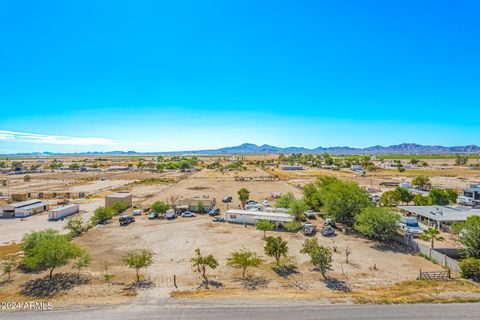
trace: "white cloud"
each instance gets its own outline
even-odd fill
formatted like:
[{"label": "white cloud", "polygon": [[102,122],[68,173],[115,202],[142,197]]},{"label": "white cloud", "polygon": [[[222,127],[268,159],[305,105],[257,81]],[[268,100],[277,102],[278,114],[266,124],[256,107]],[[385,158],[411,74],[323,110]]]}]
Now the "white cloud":
[{"label": "white cloud", "polygon": [[111,139],[106,138],[90,137],[73,137],[67,136],[45,135],[28,133],[8,131],[6,130],[0,130],[0,140],[16,142],[23,142],[39,144],[67,145],[112,145],[116,143],[116,141]]}]

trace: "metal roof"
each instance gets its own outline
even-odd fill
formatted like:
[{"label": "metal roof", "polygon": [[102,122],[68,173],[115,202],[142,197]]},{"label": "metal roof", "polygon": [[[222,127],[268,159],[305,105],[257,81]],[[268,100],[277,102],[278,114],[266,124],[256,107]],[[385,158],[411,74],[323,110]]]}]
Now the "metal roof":
[{"label": "metal roof", "polygon": [[462,190],[465,192],[480,192],[480,187],[478,188],[468,188]]},{"label": "metal roof", "polygon": [[40,200],[26,200],[28,201],[24,201],[10,204],[6,205],[7,206],[15,208],[22,208],[30,206],[35,204],[42,203],[42,201]]},{"label": "metal roof", "polygon": [[293,220],[293,216],[290,215],[290,214],[274,212],[251,211],[248,210],[227,210],[226,214],[235,214],[249,216],[253,217],[260,220],[272,220],[289,222]]},{"label": "metal roof", "polygon": [[447,222],[466,221],[468,217],[476,215],[480,215],[480,209],[468,209],[460,207],[440,206],[398,206],[399,209],[406,211],[413,214],[427,218],[433,220],[441,222]]}]

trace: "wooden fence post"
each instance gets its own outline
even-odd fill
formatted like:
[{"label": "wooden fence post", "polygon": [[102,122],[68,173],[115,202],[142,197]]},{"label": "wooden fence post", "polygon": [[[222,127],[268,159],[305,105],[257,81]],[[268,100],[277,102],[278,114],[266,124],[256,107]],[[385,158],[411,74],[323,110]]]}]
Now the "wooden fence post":
[{"label": "wooden fence post", "polygon": [[173,278],[173,280],[175,288],[179,288],[177,286],[176,279],[176,275],[174,275]]}]

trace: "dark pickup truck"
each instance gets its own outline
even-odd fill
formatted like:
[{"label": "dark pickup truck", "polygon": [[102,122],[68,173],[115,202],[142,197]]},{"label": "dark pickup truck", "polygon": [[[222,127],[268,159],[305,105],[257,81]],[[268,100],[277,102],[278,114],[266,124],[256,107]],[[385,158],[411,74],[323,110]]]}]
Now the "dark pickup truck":
[{"label": "dark pickup truck", "polygon": [[132,216],[127,215],[123,215],[119,217],[119,222],[121,226],[124,225],[128,225],[133,222],[135,222],[135,218]]}]

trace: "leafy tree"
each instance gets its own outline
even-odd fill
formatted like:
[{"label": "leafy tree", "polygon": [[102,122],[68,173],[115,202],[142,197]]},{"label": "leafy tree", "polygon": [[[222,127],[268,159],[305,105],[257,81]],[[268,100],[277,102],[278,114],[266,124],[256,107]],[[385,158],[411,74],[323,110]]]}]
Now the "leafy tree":
[{"label": "leafy tree", "polygon": [[303,198],[305,203],[309,209],[317,211],[321,208],[322,204],[320,196],[318,187],[313,183],[308,183],[310,184],[306,184],[303,188]]},{"label": "leafy tree", "polygon": [[8,282],[11,278],[11,274],[18,264],[16,257],[12,257],[14,256],[11,257],[1,261],[1,266],[3,273],[3,274],[7,274],[8,278],[7,279]]},{"label": "leafy tree", "polygon": [[303,224],[301,222],[294,220],[290,222],[289,222],[284,225],[285,230],[289,231],[290,232],[294,233],[302,229],[303,228]]},{"label": "leafy tree", "polygon": [[157,201],[151,205],[151,210],[156,213],[164,213],[172,207],[168,204],[161,201]]},{"label": "leafy tree", "polygon": [[11,164],[11,168],[16,171],[17,171],[21,170],[23,166],[23,162],[19,161],[12,161]]},{"label": "leafy tree", "polygon": [[179,168],[183,170],[191,168],[191,166],[190,162],[186,160],[182,160],[179,164]]},{"label": "leafy tree", "polygon": [[458,196],[458,192],[456,190],[450,189],[444,189],[444,193],[450,204],[452,204],[456,203]]},{"label": "leafy tree", "polygon": [[204,207],[204,205],[203,200],[202,202],[201,200],[197,202],[197,212],[202,213],[203,213]]},{"label": "leafy tree", "polygon": [[309,238],[311,239],[306,239],[303,244],[302,248],[300,251],[300,253],[306,254],[310,254],[314,251],[319,248],[320,244],[319,246],[318,239],[316,238]]},{"label": "leafy tree", "polygon": [[286,257],[288,252],[288,245],[286,241],[285,241],[280,237],[267,237],[266,240],[266,244],[264,249],[266,254],[267,255],[271,257],[275,258],[277,267],[278,266],[280,266],[280,260],[281,256]]},{"label": "leafy tree", "polygon": [[331,182],[320,188],[320,196],[324,205],[323,210],[326,215],[340,222],[350,225],[354,223],[355,216],[361,212],[365,208],[372,206],[372,203],[366,190],[362,188],[357,184],[353,182],[345,182],[337,180],[338,181]]},{"label": "leafy tree", "polygon": [[191,259],[192,265],[196,270],[198,272],[201,274],[204,280],[207,289],[208,287],[208,279],[206,273],[206,268],[208,267],[212,269],[216,269],[217,268],[219,264],[217,260],[211,255],[206,256],[202,256],[201,252],[199,248],[198,247],[195,251],[196,256],[195,257]]},{"label": "leafy tree", "polygon": [[80,167],[78,163],[73,163],[69,165],[69,169],[74,170],[78,170]]},{"label": "leafy tree", "polygon": [[24,182],[30,182],[31,180],[31,176],[29,175],[25,175],[23,178]]},{"label": "leafy tree", "polygon": [[87,230],[86,226],[85,226],[82,218],[72,218],[74,219],[69,219],[67,223],[64,228],[69,231],[69,234],[71,238],[77,237],[81,235]]},{"label": "leafy tree", "polygon": [[462,251],[463,255],[469,258],[480,258],[480,216],[469,216],[463,225],[459,233],[459,237],[458,241],[463,245]]},{"label": "leafy tree", "polygon": [[434,246],[434,241],[442,241],[445,239],[441,236],[441,232],[438,229],[430,227],[422,232],[419,237],[423,240],[432,242],[431,243],[431,247],[433,250]]},{"label": "leafy tree", "polygon": [[274,229],[275,225],[275,224],[267,220],[259,220],[256,225],[256,229],[263,231],[264,231],[264,234],[263,239],[266,239],[266,233],[267,231],[271,231]]},{"label": "leafy tree", "polygon": [[25,255],[23,262],[25,266],[33,270],[49,270],[49,277],[52,278],[53,272],[56,268],[66,265],[70,261],[82,255],[84,252],[80,247],[73,243],[69,237],[65,235],[61,235],[56,231],[51,230],[47,230],[34,232],[25,236],[22,247],[24,251]]},{"label": "leafy tree", "polygon": [[248,267],[257,267],[261,265],[264,261],[259,257],[258,257],[256,253],[249,251],[243,251],[233,252],[227,260],[227,264],[233,268],[242,269],[242,278],[245,278],[245,274]]},{"label": "leafy tree", "polygon": [[144,249],[140,250],[133,250],[126,253],[122,256],[122,263],[130,268],[135,269],[137,282],[140,282],[139,270],[143,268],[147,268],[149,266],[153,263],[153,252],[149,250]]},{"label": "leafy tree", "polygon": [[400,197],[399,193],[394,190],[384,192],[380,197],[380,200],[383,206],[388,207],[394,207],[399,205],[400,201]]},{"label": "leafy tree", "polygon": [[411,183],[412,185],[422,190],[427,190],[431,188],[431,184],[430,180],[428,176],[421,175],[414,178]]},{"label": "leafy tree", "polygon": [[463,156],[459,155],[457,155],[455,159],[455,164],[459,166],[462,165],[466,165],[468,161],[468,157]]},{"label": "leafy tree", "polygon": [[101,224],[113,218],[113,217],[115,210],[109,207],[98,207],[94,212],[94,213],[90,219],[91,224],[94,225]]},{"label": "leafy tree", "polygon": [[250,195],[250,191],[249,190],[245,188],[241,188],[238,192],[240,203],[241,201],[242,208],[245,208],[246,201],[248,200]]},{"label": "leafy tree", "polygon": [[295,199],[290,205],[289,210],[289,214],[293,216],[296,222],[297,221],[302,221],[305,217],[305,212],[307,209],[307,207],[304,201]]},{"label": "leafy tree", "polygon": [[331,269],[333,259],[332,258],[332,254],[331,249],[328,248],[323,246],[319,246],[319,247],[314,250],[314,251],[310,253],[310,262],[321,272],[322,276],[326,279],[326,272]]},{"label": "leafy tree", "polygon": [[461,275],[462,277],[467,279],[471,279],[475,281],[480,281],[480,259],[472,258],[462,259],[458,264],[461,270]]},{"label": "leafy tree", "polygon": [[77,269],[77,276],[79,279],[81,269],[89,266],[91,262],[91,257],[85,252],[83,252],[75,261],[72,268]]},{"label": "leafy tree", "polygon": [[408,189],[401,187],[397,187],[396,186],[395,191],[398,195],[399,201],[405,204],[406,204],[410,203],[413,199],[414,196],[410,193]]},{"label": "leafy tree", "polygon": [[386,208],[375,208],[373,207],[364,209],[360,214],[355,217],[355,229],[361,234],[369,238],[385,242],[390,242],[394,240],[398,234],[398,223],[400,219],[400,215]]},{"label": "leafy tree", "polygon": [[427,199],[429,205],[446,205],[450,204],[449,197],[445,191],[441,189],[431,189],[428,194]]},{"label": "leafy tree", "polygon": [[416,194],[413,199],[413,203],[417,206],[424,206],[428,205],[428,201],[427,197],[426,197],[421,194]]},{"label": "leafy tree", "polygon": [[276,202],[275,207],[278,208],[290,208],[292,203],[296,200],[295,197],[292,192],[289,192],[276,199]]},{"label": "leafy tree", "polygon": [[115,211],[116,214],[119,214],[123,212],[129,208],[130,206],[127,202],[123,201],[116,201],[112,206],[111,208]]}]

